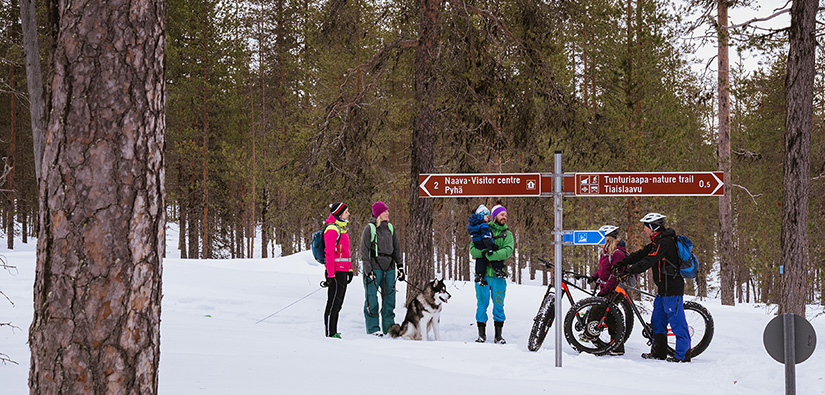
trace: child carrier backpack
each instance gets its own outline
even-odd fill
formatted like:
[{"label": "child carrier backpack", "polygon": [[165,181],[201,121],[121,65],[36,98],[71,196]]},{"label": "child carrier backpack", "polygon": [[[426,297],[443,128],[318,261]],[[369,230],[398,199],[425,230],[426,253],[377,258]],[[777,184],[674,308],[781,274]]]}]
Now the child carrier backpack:
[{"label": "child carrier backpack", "polygon": [[681,276],[685,278],[694,278],[697,276],[699,263],[697,257],[692,252],[693,243],[691,241],[687,236],[681,235],[676,237],[676,242],[679,258],[679,268]]},{"label": "child carrier backpack", "polygon": [[[322,264],[325,264],[325,245],[324,234],[329,225],[325,225],[322,229],[317,231],[313,233],[312,238],[311,247],[314,258],[316,261]],[[337,230],[338,234],[336,241],[336,247],[340,241],[341,235],[341,229],[334,223],[330,225],[334,225]]]},{"label": "child carrier backpack", "polygon": [[[369,225],[371,236],[370,240],[370,244],[373,248],[374,256],[377,257],[378,255],[378,248],[376,240],[376,224],[370,222]],[[387,224],[392,236],[394,234],[394,228],[392,224],[388,222]]]}]

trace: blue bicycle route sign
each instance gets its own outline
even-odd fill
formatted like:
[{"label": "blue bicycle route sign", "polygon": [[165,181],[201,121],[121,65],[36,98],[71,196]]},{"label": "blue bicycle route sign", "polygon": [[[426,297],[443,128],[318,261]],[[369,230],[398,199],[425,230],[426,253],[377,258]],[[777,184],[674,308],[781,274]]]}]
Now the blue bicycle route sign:
[{"label": "blue bicycle route sign", "polygon": [[565,231],[562,242],[566,244],[581,245],[601,245],[605,243],[605,235],[601,231],[595,230],[578,230],[574,231]]}]

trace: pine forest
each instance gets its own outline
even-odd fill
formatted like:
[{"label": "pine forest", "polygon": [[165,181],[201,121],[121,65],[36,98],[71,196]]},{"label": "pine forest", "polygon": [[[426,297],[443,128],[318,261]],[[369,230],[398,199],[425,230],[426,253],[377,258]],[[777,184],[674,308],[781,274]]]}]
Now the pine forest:
[{"label": "pine forest", "polygon": [[[794,69],[793,28],[759,28],[757,22],[722,28],[720,9],[754,8],[756,2],[641,0],[454,0],[167,0],[165,12],[165,222],[177,225],[182,257],[223,259],[287,255],[308,249],[312,233],[320,228],[333,201],[349,204],[353,251],[378,199],[388,204],[412,280],[437,276],[450,280],[472,280],[467,218],[479,204],[506,206],[518,253],[508,262],[511,281],[552,283],[552,273],[538,259],[553,259],[553,198],[418,198],[418,173],[552,173],[554,151],[562,151],[564,172],[637,172],[726,171],[726,197],[564,198],[564,229],[597,229],[606,223],[619,226],[631,252],[647,244],[638,219],[650,211],[667,214],[668,226],[690,237],[703,268],[685,293],[722,298],[724,303],[753,302],[780,304],[784,206],[788,205],[785,186],[788,180],[788,74]],[[40,209],[29,89],[20,0],[0,0],[0,221],[9,249],[38,237]],[[825,305],[825,190],[825,31],[820,1],[814,41],[813,110],[803,166],[807,239],[801,248],[804,302]],[[35,11],[46,115],[57,105],[50,98],[56,67],[59,20],[56,1],[39,1]],[[599,260],[597,247],[564,247],[564,269],[591,272]],[[714,57],[700,59],[701,48],[713,48]],[[643,286],[655,288],[651,279],[642,279]],[[760,16],[775,12],[763,6]]]}]

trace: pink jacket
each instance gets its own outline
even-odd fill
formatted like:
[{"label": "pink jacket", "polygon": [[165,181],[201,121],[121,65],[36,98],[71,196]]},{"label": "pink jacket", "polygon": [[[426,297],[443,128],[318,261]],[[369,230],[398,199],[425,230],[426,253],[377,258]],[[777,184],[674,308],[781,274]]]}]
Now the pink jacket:
[{"label": "pink jacket", "polygon": [[[352,271],[352,265],[350,255],[350,248],[349,239],[347,231],[347,222],[341,221],[331,214],[326,220],[327,226],[324,233],[325,249],[325,253],[327,277],[331,278],[335,277],[335,271]],[[338,241],[339,228],[341,233]]]}]

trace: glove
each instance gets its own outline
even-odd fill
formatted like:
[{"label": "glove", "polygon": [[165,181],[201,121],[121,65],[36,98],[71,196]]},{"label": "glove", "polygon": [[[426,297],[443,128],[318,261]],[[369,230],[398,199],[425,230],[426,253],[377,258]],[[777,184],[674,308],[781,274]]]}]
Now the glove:
[{"label": "glove", "polygon": [[348,271],[350,272],[347,272],[347,284],[351,283],[352,280],[354,275],[352,271]]},{"label": "glove", "polygon": [[320,285],[322,288],[326,288],[332,285],[332,282],[335,280],[332,278],[326,278],[325,280],[320,283]]},{"label": "glove", "polygon": [[489,249],[485,251],[485,254],[488,256],[493,254],[495,250]]},{"label": "glove", "polygon": [[397,270],[397,281],[404,282],[405,280],[405,273],[403,268],[402,267],[398,267]]},{"label": "glove", "polygon": [[592,284],[596,282],[598,280],[598,276],[594,274],[595,275],[592,275],[587,278],[587,282],[588,284]]},{"label": "glove", "polygon": [[620,272],[624,270],[625,269],[627,265],[622,262],[624,261],[619,261],[611,266],[611,269],[613,272],[620,271]]},{"label": "glove", "polygon": [[616,276],[619,282],[624,282],[627,278],[631,276],[633,274],[626,272],[622,272],[624,273],[618,274]]},{"label": "glove", "polygon": [[371,272],[366,273],[366,276],[368,280],[373,282],[376,280],[376,276],[374,272],[373,271],[369,271]]}]

